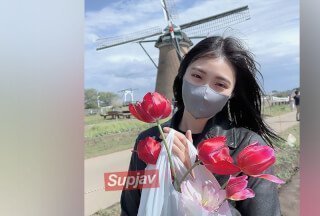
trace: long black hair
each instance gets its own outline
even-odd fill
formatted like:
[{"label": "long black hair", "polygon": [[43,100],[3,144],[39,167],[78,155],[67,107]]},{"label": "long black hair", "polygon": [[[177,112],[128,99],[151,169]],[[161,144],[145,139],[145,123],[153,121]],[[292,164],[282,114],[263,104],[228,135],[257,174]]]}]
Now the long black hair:
[{"label": "long black hair", "polygon": [[[258,63],[254,60],[254,56],[242,43],[239,39],[232,37],[228,37],[224,38],[220,36],[212,36],[204,39],[194,46],[184,57],[180,65],[177,76],[174,81],[173,91],[178,110],[184,109],[184,105],[182,97],[182,86],[183,78],[189,65],[193,62],[201,58],[216,58],[220,57],[230,62],[236,73],[236,81],[232,96],[229,100],[229,110],[232,123],[235,127],[243,127],[255,132],[261,136],[268,144],[272,146],[272,141],[282,140],[263,120],[261,112],[261,98],[263,94],[263,91],[259,84],[259,80],[257,78],[257,74],[264,78],[257,67]],[[227,103],[222,110],[217,115],[229,118],[228,107]]]}]

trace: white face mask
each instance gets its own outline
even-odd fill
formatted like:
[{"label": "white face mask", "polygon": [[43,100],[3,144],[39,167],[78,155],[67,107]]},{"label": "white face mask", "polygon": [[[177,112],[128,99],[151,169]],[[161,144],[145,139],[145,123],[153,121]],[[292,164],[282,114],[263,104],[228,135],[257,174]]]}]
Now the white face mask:
[{"label": "white face mask", "polygon": [[183,78],[182,92],[182,96],[184,103],[185,108],[193,117],[197,119],[204,118],[210,118],[214,116],[223,109],[228,100],[229,100],[230,96],[226,96],[219,93],[210,88],[208,84],[206,85],[194,85]]}]

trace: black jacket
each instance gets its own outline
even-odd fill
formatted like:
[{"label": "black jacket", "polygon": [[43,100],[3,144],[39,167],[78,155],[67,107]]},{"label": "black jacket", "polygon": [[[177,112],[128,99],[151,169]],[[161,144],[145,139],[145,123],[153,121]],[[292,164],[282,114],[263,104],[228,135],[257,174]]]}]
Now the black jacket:
[{"label": "black jacket", "polygon": [[[230,207],[233,215],[236,216],[240,215],[247,216],[280,216],[280,206],[278,196],[278,192],[276,184],[266,180],[257,178],[249,177],[248,180],[248,187],[254,190],[255,194],[255,198],[250,198],[243,201],[229,201]],[[219,135],[223,135],[227,137],[227,144],[229,147],[231,155],[235,161],[236,157],[242,149],[254,141],[258,141],[263,145],[267,145],[261,136],[245,128],[236,128],[231,126],[230,122],[222,118],[214,117],[209,119],[201,135],[197,137],[197,139],[192,141],[195,147],[203,140],[214,137]],[[121,216],[132,216],[137,215],[140,201],[141,190],[137,189],[138,190],[123,190],[121,196]],[[141,133],[136,140],[134,150],[136,150],[138,141],[148,136],[154,137],[160,141],[160,134],[157,127],[153,127],[146,130]],[[135,152],[133,152],[131,158],[129,169],[130,171],[139,170],[144,170],[146,166],[144,162],[140,160]],[[177,130],[182,117],[183,112],[177,111],[170,121],[163,123],[163,127],[167,126]],[[221,185],[227,181],[228,176],[215,175],[216,178]],[[264,172],[266,173],[273,174],[273,166]]]}]

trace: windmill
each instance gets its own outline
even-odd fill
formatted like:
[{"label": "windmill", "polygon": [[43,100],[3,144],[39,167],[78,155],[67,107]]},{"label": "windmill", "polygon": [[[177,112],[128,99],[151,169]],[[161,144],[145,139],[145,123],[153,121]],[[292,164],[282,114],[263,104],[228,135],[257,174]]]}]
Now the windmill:
[{"label": "windmill", "polygon": [[[216,31],[247,20],[250,19],[249,10],[248,6],[238,8],[222,13],[187,23],[183,24],[179,26],[174,24],[173,19],[174,19],[173,4],[173,0],[161,0],[161,3],[167,25],[163,30],[159,27],[150,28],[145,30],[125,35],[99,39],[97,40],[98,44],[97,50],[100,50],[133,42],[137,42],[138,43],[157,69],[157,74],[155,91],[156,91],[164,95],[171,100],[173,99],[173,94],[172,89],[174,80],[178,72],[180,62],[189,49],[193,44],[191,39],[195,39],[204,38]],[[159,60],[158,65],[156,64],[141,43],[147,43],[149,42],[155,42],[155,47],[159,48]],[[159,36],[158,40],[145,40],[155,36]]]}]

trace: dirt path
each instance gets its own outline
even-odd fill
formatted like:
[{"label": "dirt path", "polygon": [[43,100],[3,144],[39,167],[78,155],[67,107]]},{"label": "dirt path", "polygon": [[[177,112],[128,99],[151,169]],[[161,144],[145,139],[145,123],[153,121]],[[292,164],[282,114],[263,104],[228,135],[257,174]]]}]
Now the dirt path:
[{"label": "dirt path", "polygon": [[[104,173],[108,172],[127,171],[131,154],[130,148],[129,150],[126,150],[98,157],[85,160],[84,165],[85,163],[85,215],[90,215],[96,212],[100,209],[106,208],[116,203],[120,200],[121,191],[117,191],[107,192],[103,190],[104,184]],[[266,122],[277,132],[281,132],[297,124],[297,121],[295,121],[295,112],[290,112],[280,116],[272,117],[266,119]],[[287,192],[283,192],[280,194],[280,198],[282,201],[281,205],[285,206],[289,203],[299,201],[299,196],[295,195],[287,195]],[[299,186],[299,181],[298,184],[293,183],[288,183],[288,185],[283,186],[283,190],[287,190],[291,189],[297,193],[300,190],[293,189],[297,186]],[[290,203],[289,207],[283,211],[288,212],[294,208],[290,209]],[[290,216],[295,214],[286,214],[283,216]],[[292,186],[290,186],[291,184],[296,184]]]},{"label": "dirt path", "polygon": [[[291,181],[281,187],[279,193],[279,197],[281,209],[281,212],[283,216],[299,216],[299,209],[300,197],[299,193],[300,185],[300,173],[299,171],[292,177]],[[269,118],[266,119],[266,121],[277,133],[284,131],[289,128],[299,123],[295,120],[295,116],[296,112],[291,112],[283,115]]]},{"label": "dirt path", "polygon": [[278,116],[273,117],[269,117],[265,119],[266,123],[268,123],[272,129],[276,131],[278,133],[280,133],[297,124],[298,122],[294,119],[296,119],[296,113],[295,111],[293,112],[289,112],[285,114]]},{"label": "dirt path", "polygon": [[298,171],[292,178],[290,182],[282,187],[280,190],[279,195],[280,202],[282,215],[285,216],[299,216],[300,204],[300,196],[299,192],[300,186],[300,172]]}]

